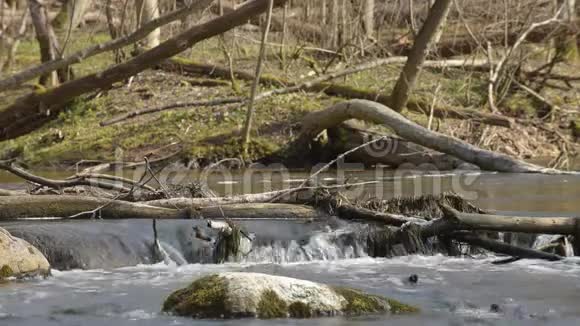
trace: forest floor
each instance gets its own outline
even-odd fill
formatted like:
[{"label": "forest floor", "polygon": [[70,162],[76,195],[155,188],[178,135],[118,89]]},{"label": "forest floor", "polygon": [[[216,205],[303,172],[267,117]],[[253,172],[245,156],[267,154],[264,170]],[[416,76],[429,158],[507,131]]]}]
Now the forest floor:
[{"label": "forest floor", "polygon": [[[247,107],[239,105],[187,108],[146,115],[102,128],[98,123],[130,111],[161,106],[181,101],[208,100],[249,94],[250,83],[238,80],[239,91],[234,90],[230,81],[213,79],[209,82],[207,76],[195,76],[156,70],[148,70],[136,76],[131,83],[118,83],[111,89],[75,100],[57,119],[29,134],[0,144],[0,159],[18,156],[24,164],[35,167],[59,167],[83,160],[110,160],[141,161],[146,153],[158,157],[171,156],[190,167],[204,166],[221,159],[241,156],[240,135]],[[295,93],[271,97],[257,103],[253,136],[248,159],[254,161],[267,157],[282,149],[299,130],[300,121],[307,112],[321,109],[342,99],[321,94]],[[435,119],[434,129],[457,137],[478,146],[527,159],[556,157],[563,141],[552,133],[530,126],[518,125],[512,128],[490,127],[465,120]],[[466,71],[458,69],[444,72],[425,70],[413,95],[431,99],[439,104],[489,111],[487,104],[487,73]],[[300,50],[300,46],[290,46],[287,50],[286,68],[282,70],[278,47],[269,47],[264,73],[295,81],[313,77],[312,66],[323,65],[331,58],[318,56],[315,52]],[[397,79],[401,66],[393,64],[341,78],[333,83],[389,94]],[[534,117],[543,104],[522,91],[516,91],[498,103],[504,115],[526,119]],[[199,44],[182,56],[197,62],[227,66],[222,50],[216,38]],[[254,72],[258,44],[245,41],[243,37],[258,37],[250,32],[240,38],[237,50],[232,52],[235,62],[235,69]],[[566,112],[576,112],[580,106],[580,92],[562,86],[562,89],[549,88],[543,95]],[[38,50],[36,41],[32,38],[23,41],[11,72],[15,72],[38,62]],[[107,53],[89,59],[74,66],[76,77],[101,70],[114,62],[112,53]],[[109,39],[105,32],[77,32],[70,40],[67,51],[73,51]],[[580,120],[577,114],[562,116],[557,112],[548,123],[573,143],[570,124],[573,119]],[[5,93],[0,100],[0,109],[38,86],[30,84],[19,90]],[[428,116],[405,112],[408,118],[422,125],[427,125]],[[558,72],[578,73],[579,69],[561,64]]]}]

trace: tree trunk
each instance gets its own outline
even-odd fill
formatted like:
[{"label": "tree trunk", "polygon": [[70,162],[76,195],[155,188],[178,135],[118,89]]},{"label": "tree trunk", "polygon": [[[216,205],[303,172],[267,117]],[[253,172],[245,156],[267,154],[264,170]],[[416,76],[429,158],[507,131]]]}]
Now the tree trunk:
[{"label": "tree trunk", "polygon": [[[159,0],[136,0],[135,4],[137,21],[137,28],[139,28],[150,21],[155,19],[159,17]],[[156,28],[147,35],[144,40],[142,45],[146,48],[154,48],[160,44],[160,28]]]},{"label": "tree trunk", "polygon": [[61,28],[65,31],[72,30],[78,27],[83,21],[84,16],[87,10],[91,5],[91,0],[68,0],[63,6],[61,10],[55,18],[53,22],[55,24],[55,28]]},{"label": "tree trunk", "polygon": [[391,108],[397,112],[401,112],[407,104],[410,94],[413,89],[427,54],[430,45],[433,39],[437,34],[442,25],[445,21],[450,8],[452,0],[437,0],[431,9],[430,13],[418,34],[410,53],[407,61],[391,94],[392,101]]},{"label": "tree trunk", "polygon": [[445,217],[434,221],[423,229],[422,234],[425,236],[437,235],[462,230],[479,230],[505,232],[515,232],[539,234],[553,234],[574,235],[580,228],[580,217],[537,217],[509,216],[486,214],[463,213],[449,207],[441,207],[444,211]]},{"label": "tree trunk", "polygon": [[[114,83],[125,79],[153,66],[158,63],[189,48],[195,43],[220,34],[234,27],[244,24],[252,16],[264,12],[267,8],[269,0],[256,0],[247,3],[230,13],[200,25],[195,26],[158,46],[143,53],[122,64],[116,65],[98,73],[92,74],[64,84],[59,87],[40,93],[35,93],[22,97],[13,104],[0,112],[0,140],[4,140],[14,138],[34,130],[51,119],[57,116],[67,102],[76,97],[94,90],[110,86]],[[283,5],[286,0],[276,0],[275,5]]]},{"label": "tree trunk", "polygon": [[273,0],[269,0],[267,12],[267,18],[262,31],[261,43],[254,76],[249,99],[247,113],[243,131],[242,145],[244,156],[247,157],[251,135],[254,111],[254,103],[259,87],[263,61],[265,56],[267,37],[269,32],[271,21],[274,2]]},{"label": "tree trunk", "polygon": [[330,27],[329,25],[330,32],[329,39],[331,47],[331,48],[335,49],[338,48],[339,22],[339,4],[338,0],[332,0],[331,14]]},{"label": "tree trunk", "polygon": [[395,111],[379,103],[366,100],[351,100],[334,105],[324,110],[310,113],[303,119],[302,132],[296,146],[304,146],[322,131],[335,126],[349,119],[357,119],[384,125],[390,128],[401,137],[409,141],[434,150],[454,156],[464,161],[478,166],[484,170],[521,173],[565,173],[560,171],[545,168],[515,159],[503,154],[481,149],[455,138],[444,135],[427,129],[410,121]]},{"label": "tree trunk", "polygon": [[[37,0],[28,0],[32,20],[40,50],[41,62],[46,62],[54,60],[58,57],[56,52],[58,47],[56,37],[49,22],[48,17],[47,10],[42,3]],[[40,84],[49,87],[53,87],[59,84],[58,76],[55,71],[40,77]]]},{"label": "tree trunk", "polygon": [[[557,52],[561,54],[566,61],[570,62],[574,62],[578,60],[580,56],[577,40],[577,35],[573,34],[558,36],[555,41],[556,43],[556,48]],[[560,17],[564,23],[575,27],[577,14],[576,9],[576,0],[557,0],[558,8],[564,7]]]},{"label": "tree trunk", "polygon": [[364,4],[363,15],[363,24],[365,32],[367,38],[374,38],[374,33],[375,29],[374,25],[374,16],[375,4],[375,0],[365,0]]}]

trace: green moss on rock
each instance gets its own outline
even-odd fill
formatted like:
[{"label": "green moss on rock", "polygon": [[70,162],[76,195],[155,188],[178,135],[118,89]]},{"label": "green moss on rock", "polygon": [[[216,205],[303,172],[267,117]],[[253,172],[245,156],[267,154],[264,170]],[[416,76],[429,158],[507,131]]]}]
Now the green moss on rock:
[{"label": "green moss on rock", "polygon": [[405,304],[393,299],[386,299],[389,304],[391,309],[391,313],[396,314],[419,313],[417,312],[421,311],[416,307]]},{"label": "green moss on rock", "polygon": [[288,306],[288,312],[291,318],[309,318],[313,317],[313,313],[312,309],[309,304],[299,301],[295,301]]},{"label": "green moss on rock", "polygon": [[0,279],[4,279],[10,277],[14,275],[14,273],[11,267],[7,265],[3,265],[0,269]]},{"label": "green moss on rock", "polygon": [[281,299],[273,290],[267,290],[262,293],[260,300],[258,304],[257,311],[258,317],[262,319],[285,318],[288,316],[288,307],[284,300]]},{"label": "green moss on rock", "polygon": [[346,302],[343,308],[343,313],[350,315],[359,315],[366,314],[390,312],[395,314],[400,313],[405,313],[418,312],[417,308],[398,302],[398,301],[374,295],[364,293],[360,291],[352,289],[340,287],[333,287],[334,291],[345,298]]},{"label": "green moss on rock", "polygon": [[198,279],[186,288],[175,291],[166,299],[163,305],[163,311],[181,316],[188,316],[200,318],[216,318],[229,317],[223,315],[226,311],[226,283],[222,278],[217,275],[211,275]]}]

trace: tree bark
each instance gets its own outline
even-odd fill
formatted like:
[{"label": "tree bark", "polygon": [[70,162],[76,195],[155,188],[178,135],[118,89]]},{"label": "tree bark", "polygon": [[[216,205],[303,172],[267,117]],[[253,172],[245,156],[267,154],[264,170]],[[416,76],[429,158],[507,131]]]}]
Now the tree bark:
[{"label": "tree bark", "polygon": [[[138,28],[140,28],[146,24],[151,21],[159,18],[159,0],[136,0],[135,7],[136,11],[137,23]],[[160,43],[160,28],[155,28],[145,37],[142,45],[146,48],[152,48],[158,46]]]},{"label": "tree bark", "polygon": [[391,94],[392,102],[391,106],[393,110],[400,112],[406,107],[410,94],[413,89],[432,41],[444,23],[448,14],[452,0],[437,0],[429,12],[429,15],[418,34],[410,53],[409,53],[407,62],[404,67]]},{"label": "tree bark", "polygon": [[364,4],[363,13],[363,24],[365,32],[367,38],[374,38],[375,27],[374,26],[374,16],[375,4],[375,0],[365,0]]},{"label": "tree bark", "polygon": [[[57,195],[40,195],[36,196],[0,196],[0,220],[6,220],[22,218],[32,218],[53,217],[66,218],[84,212],[89,212],[102,206],[100,213],[95,215],[104,219],[182,219],[190,217],[188,210],[182,210],[162,208],[136,203],[83,196]],[[91,218],[93,214],[85,214],[77,218]]]},{"label": "tree bark", "polygon": [[[56,59],[59,54],[56,53],[58,46],[56,38],[49,21],[46,7],[38,0],[28,0],[30,13],[40,50],[41,62],[48,62]],[[53,87],[59,85],[59,79],[57,73],[50,73],[40,77],[40,84],[49,87]]]},{"label": "tree bark", "polygon": [[537,217],[507,216],[487,214],[481,214],[463,213],[448,207],[442,207],[445,213],[445,217],[431,222],[430,225],[425,226],[422,232],[423,236],[429,236],[448,233],[460,230],[479,230],[505,232],[515,232],[545,234],[553,234],[574,235],[580,228],[580,217]]},{"label": "tree bark", "polygon": [[[195,43],[222,33],[234,27],[244,24],[251,16],[264,12],[267,8],[269,0],[256,0],[247,3],[230,13],[203,24],[195,26],[158,46],[143,53],[124,63],[109,68],[104,71],[86,76],[41,93],[35,93],[25,96],[12,105],[0,112],[0,141],[14,138],[25,134],[37,128],[58,115],[68,101],[78,96],[94,90],[110,86],[114,83],[125,79],[153,66],[161,61],[177,54],[189,48]],[[275,5],[283,5],[286,0],[276,0]]]},{"label": "tree bark", "polygon": [[[556,48],[558,52],[560,52],[564,59],[570,62],[574,62],[578,60],[580,56],[578,46],[577,35],[561,35],[556,38]],[[575,26],[577,18],[576,0],[557,0],[558,7],[564,7],[560,17],[564,23],[570,26]]]},{"label": "tree bark", "polygon": [[250,95],[249,97],[246,117],[244,125],[242,143],[242,151],[245,157],[247,157],[251,135],[254,111],[254,104],[260,83],[260,79],[262,71],[262,66],[265,55],[267,38],[270,29],[274,0],[269,0],[267,12],[267,18],[262,31],[260,48]]},{"label": "tree bark", "polygon": [[409,141],[434,150],[454,156],[466,162],[476,165],[485,170],[505,172],[524,173],[564,173],[564,172],[545,168],[515,159],[503,154],[481,149],[455,138],[444,135],[427,129],[410,121],[395,111],[379,103],[366,100],[351,100],[334,105],[324,110],[310,113],[303,120],[301,136],[297,141],[298,146],[303,146],[324,130],[335,126],[349,119],[357,119],[384,125],[390,128],[401,137]]},{"label": "tree bark", "polygon": [[225,218],[230,219],[299,219],[301,220],[316,219],[324,217],[328,217],[328,215],[318,211],[314,208],[310,206],[278,203],[244,203],[240,204],[234,204],[224,205],[217,207],[205,207],[200,210],[192,212],[192,218],[217,219],[221,219]]}]

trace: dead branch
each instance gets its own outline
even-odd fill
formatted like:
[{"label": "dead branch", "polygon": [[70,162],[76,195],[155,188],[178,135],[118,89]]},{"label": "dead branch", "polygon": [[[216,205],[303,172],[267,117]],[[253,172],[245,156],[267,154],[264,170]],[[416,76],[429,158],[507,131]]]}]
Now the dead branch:
[{"label": "dead branch", "polygon": [[450,237],[458,241],[462,242],[491,251],[519,258],[538,259],[553,261],[558,261],[564,259],[561,256],[537,250],[520,247],[494,240],[481,238],[474,234],[467,232],[457,232],[450,235]]},{"label": "dead branch", "polygon": [[82,176],[66,180],[56,180],[44,178],[33,174],[23,169],[12,164],[0,163],[0,168],[26,180],[33,183],[51,188],[61,191],[65,188],[79,186],[88,186],[127,193],[129,189],[123,186],[96,179],[87,178]]},{"label": "dead branch", "polygon": [[106,174],[90,173],[81,173],[74,176],[67,178],[68,180],[81,179],[85,179],[100,180],[98,179],[113,181],[122,183],[144,189],[145,190],[153,192],[156,192],[156,190],[150,186],[146,185],[139,184],[138,182],[118,176],[110,175]]}]

